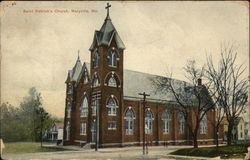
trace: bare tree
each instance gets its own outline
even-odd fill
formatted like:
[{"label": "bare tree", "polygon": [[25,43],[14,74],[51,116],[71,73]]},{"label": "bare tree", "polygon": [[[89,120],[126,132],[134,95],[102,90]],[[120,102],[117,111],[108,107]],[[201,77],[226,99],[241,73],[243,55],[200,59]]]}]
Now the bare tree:
[{"label": "bare tree", "polygon": [[209,81],[218,92],[217,96],[219,99],[217,105],[222,107],[225,113],[228,123],[228,127],[227,140],[229,146],[232,142],[232,131],[236,120],[240,115],[245,110],[247,101],[247,77],[243,77],[243,74],[246,68],[243,68],[243,64],[237,65],[236,61],[237,55],[237,50],[234,44],[230,45],[225,45],[221,47],[221,58],[218,64],[217,69],[214,65],[211,56],[207,61],[207,72]]},{"label": "bare tree", "polygon": [[174,97],[178,106],[179,111],[182,112],[185,118],[185,122],[193,139],[193,145],[195,149],[199,146],[197,141],[199,128],[200,128],[200,123],[203,119],[204,115],[211,109],[214,107],[214,103],[211,98],[205,85],[201,85],[201,80],[204,76],[205,70],[203,66],[202,69],[197,69],[195,60],[189,61],[184,69],[186,76],[190,83],[182,82],[172,79],[172,74],[171,72],[166,75],[170,78],[164,77],[159,76],[153,79],[153,84],[155,88],[156,92],[159,92],[167,94],[170,92]]},{"label": "bare tree", "polygon": [[[207,58],[207,65],[205,71],[206,74],[205,75],[207,82],[208,88],[209,93],[213,93],[214,94],[210,94],[212,99],[217,102],[219,101],[220,95],[218,91],[218,81],[215,79],[221,79],[222,74],[216,74],[216,76],[215,76],[210,73],[214,73],[215,70],[212,63],[212,57],[210,56],[208,57]],[[224,120],[225,116],[224,108],[220,105],[218,103],[214,105],[215,116],[215,120],[212,120],[211,122],[214,127],[215,130],[214,131],[216,141],[216,145],[218,148],[219,142],[219,130],[221,126],[222,121]]]}]

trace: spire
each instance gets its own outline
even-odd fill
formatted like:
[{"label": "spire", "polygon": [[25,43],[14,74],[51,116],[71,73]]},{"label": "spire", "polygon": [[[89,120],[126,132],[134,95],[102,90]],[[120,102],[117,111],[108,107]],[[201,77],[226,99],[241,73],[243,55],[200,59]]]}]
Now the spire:
[{"label": "spire", "polygon": [[89,49],[91,51],[93,51],[95,47],[101,45],[105,45],[109,46],[110,45],[112,40],[114,39],[115,40],[118,47],[118,48],[123,50],[125,49],[125,45],[123,43],[114,26],[111,21],[110,17],[109,16],[109,8],[112,6],[108,3],[107,2],[107,6],[104,8],[107,9],[107,16],[100,30],[99,31],[95,31],[94,38],[92,43]]},{"label": "spire", "polygon": [[78,50],[78,56],[77,61],[80,61],[80,55],[79,57],[80,50]]},{"label": "spire", "polygon": [[106,21],[107,20],[111,20],[109,16],[109,8],[112,6],[108,3],[107,2],[107,6],[104,8],[107,9],[107,16],[105,20]]}]

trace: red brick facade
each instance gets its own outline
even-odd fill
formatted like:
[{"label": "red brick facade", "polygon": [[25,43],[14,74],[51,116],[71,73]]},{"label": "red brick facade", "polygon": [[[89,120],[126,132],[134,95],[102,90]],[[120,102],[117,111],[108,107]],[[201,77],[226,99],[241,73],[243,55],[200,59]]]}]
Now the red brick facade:
[{"label": "red brick facade", "polygon": [[[64,145],[83,145],[95,141],[95,131],[93,131],[93,126],[96,122],[96,115],[91,114],[94,106],[99,106],[99,143],[100,147],[116,146],[137,145],[142,144],[143,128],[143,123],[142,110],[143,106],[141,100],[135,97],[128,97],[124,96],[124,80],[124,70],[123,66],[124,52],[124,48],[119,39],[118,33],[114,28],[108,16],[105,20],[104,24],[99,32],[97,32],[90,50],[90,67],[88,68],[85,62],[82,66],[79,59],[78,59],[74,68],[69,73],[67,81],[66,100],[64,127]],[[152,101],[148,100],[146,104],[153,116],[152,125],[152,134],[146,134],[146,139],[151,145],[168,144],[192,144],[192,138],[185,124],[184,133],[180,133],[180,125],[178,117],[178,111],[172,104],[161,103],[160,99]],[[200,143],[209,144],[214,143],[215,132],[211,122],[215,120],[215,115],[213,111],[209,111],[207,114],[208,119],[207,124],[208,130],[206,134],[199,134],[198,139]],[[126,124],[125,115],[127,110],[131,110],[134,116],[130,126],[132,126],[132,133],[129,135],[126,134]],[[163,113],[170,110],[169,129],[168,133],[164,134],[163,129],[164,124],[162,118]],[[114,115],[108,115],[109,111],[107,105],[110,98],[115,100],[117,107]],[[81,107],[84,97],[86,97],[88,102],[87,115],[86,117],[81,117]],[[113,59],[117,62],[115,66],[109,65],[110,56],[108,54],[114,52],[117,57]],[[98,36],[101,34],[103,38],[105,34],[110,35],[108,44],[103,44]],[[99,62],[97,66],[94,65],[95,53],[97,50],[99,54]],[[80,134],[81,128],[81,122],[86,123],[86,133]],[[93,82],[97,73],[99,78],[99,85],[95,86]],[[111,77],[115,79],[116,83],[115,87],[108,84]],[[109,128],[108,124],[111,120],[117,126],[112,129],[107,129]],[[191,112],[188,121],[195,123],[193,112]],[[94,101],[98,95],[98,105],[94,104]],[[78,76],[74,80],[74,76],[79,72]]]}]

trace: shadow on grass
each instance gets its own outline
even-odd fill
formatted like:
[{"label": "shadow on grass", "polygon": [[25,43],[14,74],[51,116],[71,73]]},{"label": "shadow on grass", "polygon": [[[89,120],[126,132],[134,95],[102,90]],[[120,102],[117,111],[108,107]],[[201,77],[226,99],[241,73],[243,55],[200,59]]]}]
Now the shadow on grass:
[{"label": "shadow on grass", "polygon": [[170,153],[172,155],[192,156],[203,157],[208,157],[210,158],[219,156],[222,158],[243,158],[248,151],[247,149],[249,146],[249,144],[243,144],[239,145],[226,146],[212,147],[208,147],[194,148],[180,149],[174,152]]}]

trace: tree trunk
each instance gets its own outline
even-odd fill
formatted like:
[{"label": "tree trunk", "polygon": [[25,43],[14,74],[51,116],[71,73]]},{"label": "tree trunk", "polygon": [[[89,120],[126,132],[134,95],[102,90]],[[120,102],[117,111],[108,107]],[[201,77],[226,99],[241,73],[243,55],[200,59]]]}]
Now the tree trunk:
[{"label": "tree trunk", "polygon": [[233,122],[229,122],[228,128],[227,139],[227,145],[231,145],[232,143],[232,134],[233,126]]},{"label": "tree trunk", "polygon": [[197,135],[194,135],[193,140],[193,146],[194,148],[198,148]]},{"label": "tree trunk", "polygon": [[197,136],[198,134],[198,128],[197,125],[194,131],[193,138],[193,146],[194,148],[198,148]]},{"label": "tree trunk", "polygon": [[218,137],[219,139],[218,131],[218,127],[216,127],[216,131],[215,129],[216,133],[215,132],[216,143],[216,147],[220,146],[219,145]]}]

